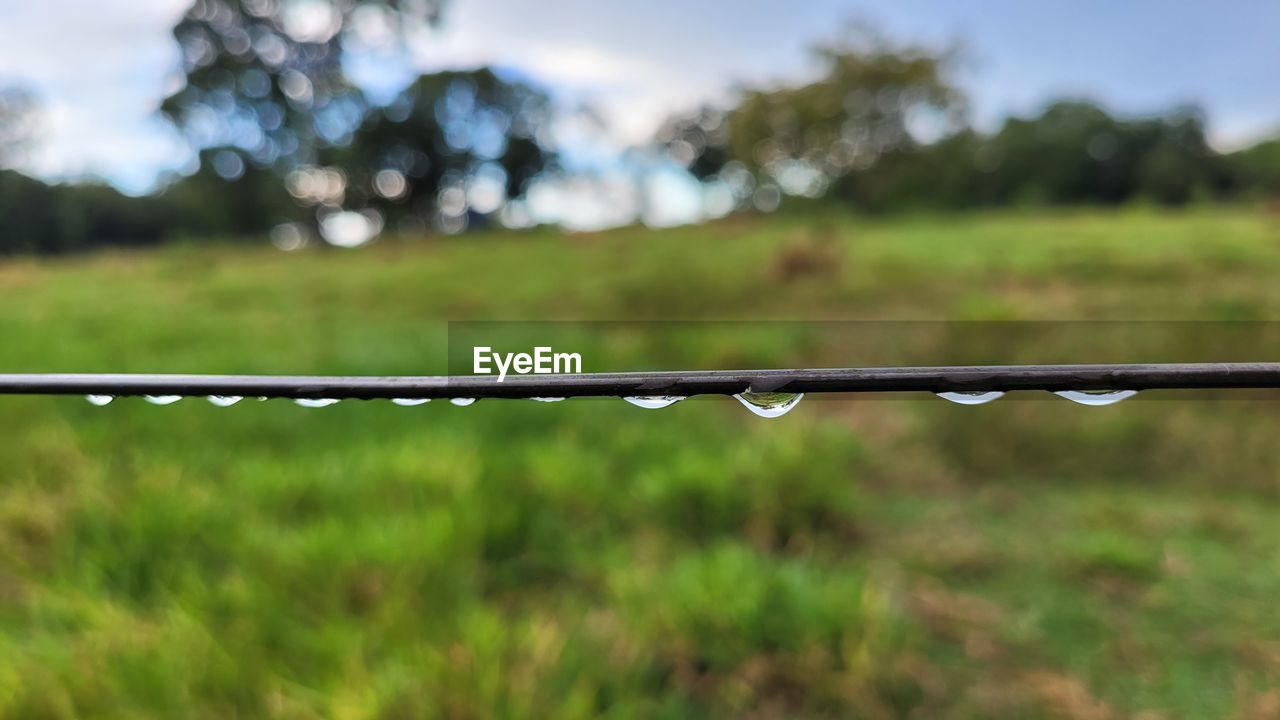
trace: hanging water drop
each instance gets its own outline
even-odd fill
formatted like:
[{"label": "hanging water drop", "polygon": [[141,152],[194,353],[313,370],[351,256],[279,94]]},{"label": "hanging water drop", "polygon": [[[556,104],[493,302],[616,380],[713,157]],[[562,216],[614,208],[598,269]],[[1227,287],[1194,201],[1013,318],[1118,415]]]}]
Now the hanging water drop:
[{"label": "hanging water drop", "polygon": [[667,407],[686,398],[682,396],[629,396],[622,398],[627,402],[638,407],[649,409],[657,409]]},{"label": "hanging water drop", "polygon": [[533,397],[532,400],[539,402],[549,403],[554,402],[560,402],[566,399],[563,397]]},{"label": "hanging water drop", "polygon": [[1114,390],[1092,391],[1067,390],[1054,392],[1059,396],[1080,404],[1090,406],[1104,406],[1116,403],[1134,396],[1138,392],[1133,390]]},{"label": "hanging water drop", "polygon": [[397,406],[415,406],[431,402],[430,399],[426,398],[394,398],[390,401]]},{"label": "hanging water drop", "polygon": [[99,407],[104,406],[112,402],[115,396],[110,395],[95,395],[91,394],[85,396],[87,401],[92,404]]},{"label": "hanging water drop", "polygon": [[311,408],[319,408],[337,404],[340,400],[331,398],[298,398],[293,401],[299,406]]},{"label": "hanging water drop", "polygon": [[956,391],[952,392],[938,392],[937,396],[955,403],[965,405],[979,405],[991,402],[1001,397],[1005,394],[1003,391]]},{"label": "hanging water drop", "polygon": [[166,405],[174,403],[182,399],[182,395],[144,395],[144,399],[151,404],[160,405]]},{"label": "hanging water drop", "polygon": [[211,395],[206,397],[210,403],[218,407],[229,407],[239,402],[243,399],[241,396],[231,396]]},{"label": "hanging water drop", "polygon": [[765,418],[776,418],[785,414],[795,407],[803,397],[803,393],[769,392],[755,392],[747,391],[733,396],[755,414]]},{"label": "hanging water drop", "polygon": [[477,402],[475,398],[456,397],[450,399],[449,402],[453,405],[463,407],[471,405]]}]

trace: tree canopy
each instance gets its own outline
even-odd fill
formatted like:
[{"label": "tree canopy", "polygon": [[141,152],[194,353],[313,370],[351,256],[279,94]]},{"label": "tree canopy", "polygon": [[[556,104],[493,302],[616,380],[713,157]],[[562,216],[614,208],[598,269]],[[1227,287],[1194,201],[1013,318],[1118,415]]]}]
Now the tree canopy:
[{"label": "tree canopy", "polygon": [[[322,152],[323,164],[343,170],[346,188],[344,202],[349,205],[374,208],[390,219],[407,217],[452,222],[470,212],[493,213],[505,199],[522,196],[532,179],[552,166],[554,156],[547,140],[552,107],[545,93],[526,83],[505,80],[489,68],[472,71],[444,72],[420,77],[387,106],[368,113],[348,144]],[[291,176],[290,192],[301,199],[306,198],[305,176]]]},{"label": "tree canopy", "polygon": [[[422,75],[386,104],[373,103],[345,74],[343,58],[353,52],[385,52],[439,19],[440,0],[196,0],[173,32],[182,49],[185,85],[164,101],[162,110],[200,150],[202,172],[180,184],[206,186],[210,174],[262,189],[263,181],[253,169],[273,169],[296,203],[315,209],[315,222],[337,211],[363,210],[377,224],[394,219],[431,220],[457,229],[471,213],[489,214],[525,190],[532,178],[550,167],[553,157],[547,138],[552,106],[544,92],[525,82],[505,79],[487,68]],[[242,214],[256,217],[273,213],[278,222],[299,213],[281,212],[278,202],[251,201]]]},{"label": "tree canopy", "polygon": [[[397,43],[412,29],[438,22],[441,0],[195,0],[172,32],[181,49],[183,82],[180,88],[164,100],[160,110],[185,132],[196,148],[219,146],[238,149],[259,166],[290,166],[313,162],[319,147],[346,141],[359,123],[366,105],[363,95],[346,78],[343,59],[353,49],[378,50],[370,45]],[[235,170],[234,161],[227,160],[228,170]]]},{"label": "tree canopy", "polygon": [[741,90],[736,103],[724,110],[704,106],[691,114],[671,118],[657,137],[670,154],[699,177],[708,178],[728,166],[748,171],[761,182],[775,184],[789,194],[818,197],[849,172],[867,168],[888,157],[906,152],[919,144],[912,129],[931,124],[945,129],[958,125],[965,106],[964,97],[948,77],[956,54],[952,51],[939,52],[915,45],[900,46],[863,31],[843,42],[818,46],[814,51],[825,71],[816,81],[800,85]]},{"label": "tree canopy", "polygon": [[953,50],[894,45],[872,38],[817,49],[826,71],[813,83],[741,90],[733,104],[722,108],[707,106],[670,118],[657,135],[656,144],[701,180],[731,182],[741,203],[748,203],[752,186],[773,187],[789,195],[824,197],[869,211],[921,206],[958,208],[1018,204],[1120,203],[1136,199],[1179,205],[1198,197],[1224,197],[1247,186],[1265,185],[1279,175],[1265,150],[1228,160],[1209,147],[1203,113],[1190,105],[1147,117],[1119,118],[1089,100],[1066,100],[1052,103],[1034,118],[1010,118],[993,134],[977,132],[964,121],[965,97],[951,78],[958,54]]}]

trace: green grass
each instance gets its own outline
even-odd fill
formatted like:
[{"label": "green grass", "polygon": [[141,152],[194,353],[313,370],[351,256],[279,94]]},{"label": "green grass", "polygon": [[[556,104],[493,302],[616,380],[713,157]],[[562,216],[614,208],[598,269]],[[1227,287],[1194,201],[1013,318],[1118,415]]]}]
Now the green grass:
[{"label": "green grass", "polygon": [[[77,398],[0,397],[0,717],[956,717],[1265,717],[1280,701],[1269,689],[1280,681],[1279,459],[1274,401],[1212,397],[1082,408],[1060,401],[1008,401],[971,409],[931,399],[806,401],[782,420],[763,421],[723,397],[648,412],[614,401],[437,403],[415,408],[352,402],[321,410],[247,401],[227,410],[191,400],[160,408],[125,399],[99,409]],[[444,370],[449,320],[1270,320],[1280,307],[1280,224],[1245,210],[1127,211],[888,218],[735,218],[705,227],[563,236],[551,231],[392,242],[350,253],[207,247],[0,264],[0,371],[95,371],[412,374]],[[829,342],[821,327],[769,326],[735,345],[726,326],[706,325],[671,356],[708,366],[897,362],[895,358],[1148,359],[1152,348],[1107,344],[1092,324],[995,351],[936,324],[878,326]],[[626,366],[651,346],[628,336],[585,339],[587,370]],[[1206,359],[1220,350],[1175,337],[1149,359]]]}]

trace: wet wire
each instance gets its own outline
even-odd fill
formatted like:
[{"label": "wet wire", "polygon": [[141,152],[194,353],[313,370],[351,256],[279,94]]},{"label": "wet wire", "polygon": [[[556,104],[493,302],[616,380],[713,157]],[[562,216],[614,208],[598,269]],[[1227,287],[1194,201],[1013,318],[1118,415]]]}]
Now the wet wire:
[{"label": "wet wire", "polygon": [[387,399],[687,396],[707,394],[733,395],[745,392],[767,393],[849,393],[944,392],[961,393],[1026,390],[1065,391],[1101,391],[1167,389],[1247,389],[1280,388],[1280,363],[1197,363],[1189,364],[1115,364],[906,367],[683,371],[541,375],[509,375],[501,380],[495,375],[441,376],[302,376],[129,374],[0,374],[0,394],[135,396],[236,396],[305,399]]}]

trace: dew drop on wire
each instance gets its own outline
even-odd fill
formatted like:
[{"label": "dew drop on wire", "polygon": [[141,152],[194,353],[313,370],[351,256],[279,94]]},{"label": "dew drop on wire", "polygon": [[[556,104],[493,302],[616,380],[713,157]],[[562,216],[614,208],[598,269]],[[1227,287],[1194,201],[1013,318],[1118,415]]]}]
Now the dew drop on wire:
[{"label": "dew drop on wire", "polygon": [[456,397],[450,399],[449,402],[453,405],[463,407],[471,405],[477,402],[475,398]]},{"label": "dew drop on wire", "polygon": [[339,399],[327,398],[298,398],[293,401],[299,406],[311,408],[319,408],[333,405],[338,403]]},{"label": "dew drop on wire", "polygon": [[785,414],[795,407],[803,397],[803,393],[767,392],[755,392],[747,391],[733,396],[756,415],[766,418],[776,418]]},{"label": "dew drop on wire", "polygon": [[1059,396],[1083,405],[1094,406],[1104,406],[1113,404],[1137,395],[1137,391],[1131,390],[1083,391],[1075,390],[1067,390],[1054,393]]},{"label": "dew drop on wire", "polygon": [[182,395],[143,395],[146,402],[156,405],[167,405],[175,403],[182,399]]},{"label": "dew drop on wire", "polygon": [[563,397],[533,397],[532,400],[539,402],[549,403],[554,402],[560,402],[566,399]]},{"label": "dew drop on wire", "polygon": [[965,405],[979,405],[991,402],[1001,397],[1005,394],[1003,391],[956,391],[952,392],[938,392],[937,396],[955,403]]},{"label": "dew drop on wire", "polygon": [[239,396],[211,395],[206,397],[210,403],[218,407],[229,407],[241,401],[243,398]]},{"label": "dew drop on wire", "polygon": [[91,394],[85,396],[87,401],[92,404],[99,407],[107,405],[114,400],[114,396],[110,395],[97,395]]},{"label": "dew drop on wire", "polygon": [[622,398],[627,402],[638,407],[649,409],[657,409],[667,407],[686,398],[682,396],[629,396]]},{"label": "dew drop on wire", "polygon": [[397,406],[415,406],[425,404],[430,402],[430,398],[394,398],[390,401]]}]

